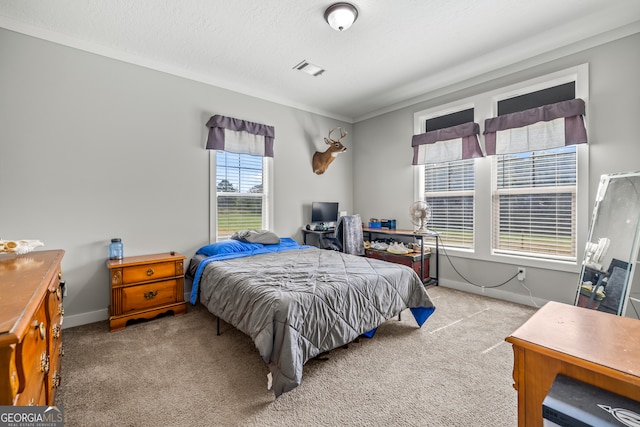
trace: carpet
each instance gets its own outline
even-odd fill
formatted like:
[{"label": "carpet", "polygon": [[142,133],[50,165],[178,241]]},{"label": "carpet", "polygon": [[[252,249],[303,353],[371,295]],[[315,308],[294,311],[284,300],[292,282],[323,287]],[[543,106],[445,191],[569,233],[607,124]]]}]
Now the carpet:
[{"label": "carpet", "polygon": [[216,319],[202,305],[190,306],[183,316],[167,316],[130,325],[121,331],[110,333],[107,321],[65,329],[63,335],[65,354],[62,360],[62,383],[55,402],[64,408],[66,426],[397,426],[517,426],[517,394],[512,385],[513,354],[511,346],[503,340],[528,319],[536,310],[530,307],[441,287],[430,287],[428,291],[436,306],[435,312],[420,329],[408,310],[404,312],[400,320],[392,319],[381,325],[372,339],[364,338],[326,354],[326,360],[313,359],[305,364],[302,385],[276,399],[266,387],[268,370],[249,337],[221,321],[221,336],[216,336]]}]

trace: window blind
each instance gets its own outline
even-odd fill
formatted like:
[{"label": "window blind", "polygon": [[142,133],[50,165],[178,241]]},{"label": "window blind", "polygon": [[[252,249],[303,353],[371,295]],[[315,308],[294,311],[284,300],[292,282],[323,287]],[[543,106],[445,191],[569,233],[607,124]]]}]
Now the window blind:
[{"label": "window blind", "polygon": [[546,258],[576,260],[575,226],[576,222],[576,149],[574,145],[562,148],[516,154],[498,155],[496,163],[496,186],[493,196],[494,221],[493,228],[493,248],[496,253],[530,255]]},{"label": "window blind", "polygon": [[449,246],[463,248],[472,248],[474,241],[474,206],[475,178],[474,159],[469,159],[444,163],[430,164],[425,165],[425,199],[431,208],[431,223],[428,225],[430,229],[439,233],[442,243]]},{"label": "window blind", "polygon": [[263,223],[264,215],[263,211],[264,205],[263,158],[259,156],[226,152],[216,152],[216,188],[217,210],[217,240],[228,239],[234,232],[249,229],[262,229],[266,228]]}]

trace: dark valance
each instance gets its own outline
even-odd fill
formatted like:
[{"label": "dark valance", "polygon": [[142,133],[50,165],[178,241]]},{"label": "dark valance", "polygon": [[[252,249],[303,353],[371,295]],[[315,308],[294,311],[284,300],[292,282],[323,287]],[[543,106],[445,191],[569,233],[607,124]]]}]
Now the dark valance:
[{"label": "dark valance", "polygon": [[585,104],[582,99],[574,99],[488,119],[485,122],[485,144],[487,155],[517,153],[545,149],[556,148],[567,145],[587,143],[586,129],[584,125]]},{"label": "dark valance", "polygon": [[414,135],[412,139],[412,146],[414,151],[413,160],[413,165],[439,163],[457,160],[467,159],[484,156],[479,144],[478,136],[479,132],[479,124],[472,122],[459,125],[427,132],[422,134]]},{"label": "dark valance", "polygon": [[206,149],[210,149],[245,154],[259,155],[265,157],[273,157],[273,148],[275,133],[274,127],[266,125],[243,120],[219,115],[214,115],[209,120],[206,125],[209,129],[209,131]]}]

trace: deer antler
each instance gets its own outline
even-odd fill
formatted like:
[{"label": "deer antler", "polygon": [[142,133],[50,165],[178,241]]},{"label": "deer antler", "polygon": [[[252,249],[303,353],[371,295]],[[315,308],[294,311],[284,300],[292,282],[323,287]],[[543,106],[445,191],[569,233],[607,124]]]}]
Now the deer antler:
[{"label": "deer antler", "polygon": [[[330,141],[336,142],[340,142],[344,137],[348,135],[348,132],[344,131],[345,130],[341,127],[337,127],[330,130],[328,137],[328,142],[325,138],[326,143],[328,144],[332,143]],[[339,129],[340,131],[340,137],[337,141],[332,139],[331,136],[332,132],[338,129]]]}]

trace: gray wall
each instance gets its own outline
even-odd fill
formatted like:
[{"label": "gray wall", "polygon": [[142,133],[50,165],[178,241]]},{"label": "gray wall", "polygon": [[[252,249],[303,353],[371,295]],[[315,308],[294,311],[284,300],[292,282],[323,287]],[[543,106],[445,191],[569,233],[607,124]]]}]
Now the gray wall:
[{"label": "gray wall", "polygon": [[[365,220],[371,216],[397,218],[401,228],[411,228],[407,213],[413,198],[410,139],[413,133],[414,112],[588,62],[590,66],[590,210],[600,174],[640,169],[640,147],[631,128],[640,116],[640,94],[637,78],[640,73],[640,34],[540,65],[520,64],[520,70],[495,79],[483,77],[483,83],[439,91],[437,97],[352,125],[303,111],[0,29],[0,239],[42,239],[46,249],[66,249],[63,267],[68,286],[65,327],[106,318],[109,301],[108,273],[105,264],[110,237],[123,238],[126,256],[175,250],[190,257],[198,247],[209,242],[209,154],[203,149],[207,118],[217,113],[272,125],[276,128],[274,171],[274,232],[301,240],[299,228],[309,221],[311,200],[335,200],[349,213],[360,213]],[[573,302],[579,269],[577,265],[570,271],[528,266],[526,283],[538,303],[547,300]],[[343,126],[350,132],[346,140],[349,150],[335,161],[323,176],[313,175],[310,164],[313,151],[325,148],[322,138],[334,126]],[[515,264],[476,259],[472,256],[452,258],[457,268],[483,284],[493,284],[511,275]],[[486,294],[530,304],[528,292],[514,281],[498,290],[487,290]],[[477,288],[464,284],[441,256],[442,284],[477,292]]]},{"label": "gray wall", "polygon": [[316,149],[325,150],[324,138],[332,127],[343,126],[351,134],[344,140],[349,147],[353,126],[335,120],[8,31],[0,30],[0,239],[38,239],[46,243],[44,249],[62,249],[66,251],[62,266],[68,287],[65,327],[106,318],[109,301],[108,271],[105,265],[110,237],[122,237],[126,255],[137,255],[175,250],[189,257],[209,239],[209,153],[203,148],[206,135],[205,123],[212,114],[220,114],[272,125],[276,130],[274,169],[274,231],[282,236],[292,236],[301,242],[300,226],[310,222],[310,203],[314,200],[339,201],[341,210],[352,212],[352,149],[341,155],[322,176],[312,173],[311,156]]},{"label": "gray wall", "polygon": [[[413,134],[413,114],[419,111],[453,102],[513,84],[549,74],[585,63],[589,64],[589,155],[589,200],[581,214],[590,217],[600,176],[604,174],[640,170],[640,144],[638,140],[637,122],[640,117],[640,33],[555,60],[532,59],[526,64],[517,64],[509,69],[499,71],[501,77],[479,76],[480,83],[463,82],[455,87],[441,90],[430,99],[427,93],[421,102],[355,124],[354,193],[354,206],[365,220],[370,217],[398,218],[398,228],[412,228],[407,211],[413,200],[413,172],[410,142]],[[499,284],[514,274],[517,266],[525,266],[527,271],[525,284],[538,304],[549,299],[572,304],[575,296],[580,268],[578,264],[561,267],[551,264],[542,267],[539,262],[529,262],[525,259],[506,260],[495,256],[456,254],[451,250],[451,260],[458,270],[473,282],[487,286]],[[454,271],[446,257],[440,255],[440,282],[447,286],[529,304],[532,300],[528,291],[515,280],[500,288],[483,290],[468,284]],[[476,200],[476,212],[488,212],[490,199]],[[487,159],[481,159],[481,167],[487,167]],[[483,230],[479,230],[481,236],[490,236]],[[579,247],[580,258],[585,247]]]}]

